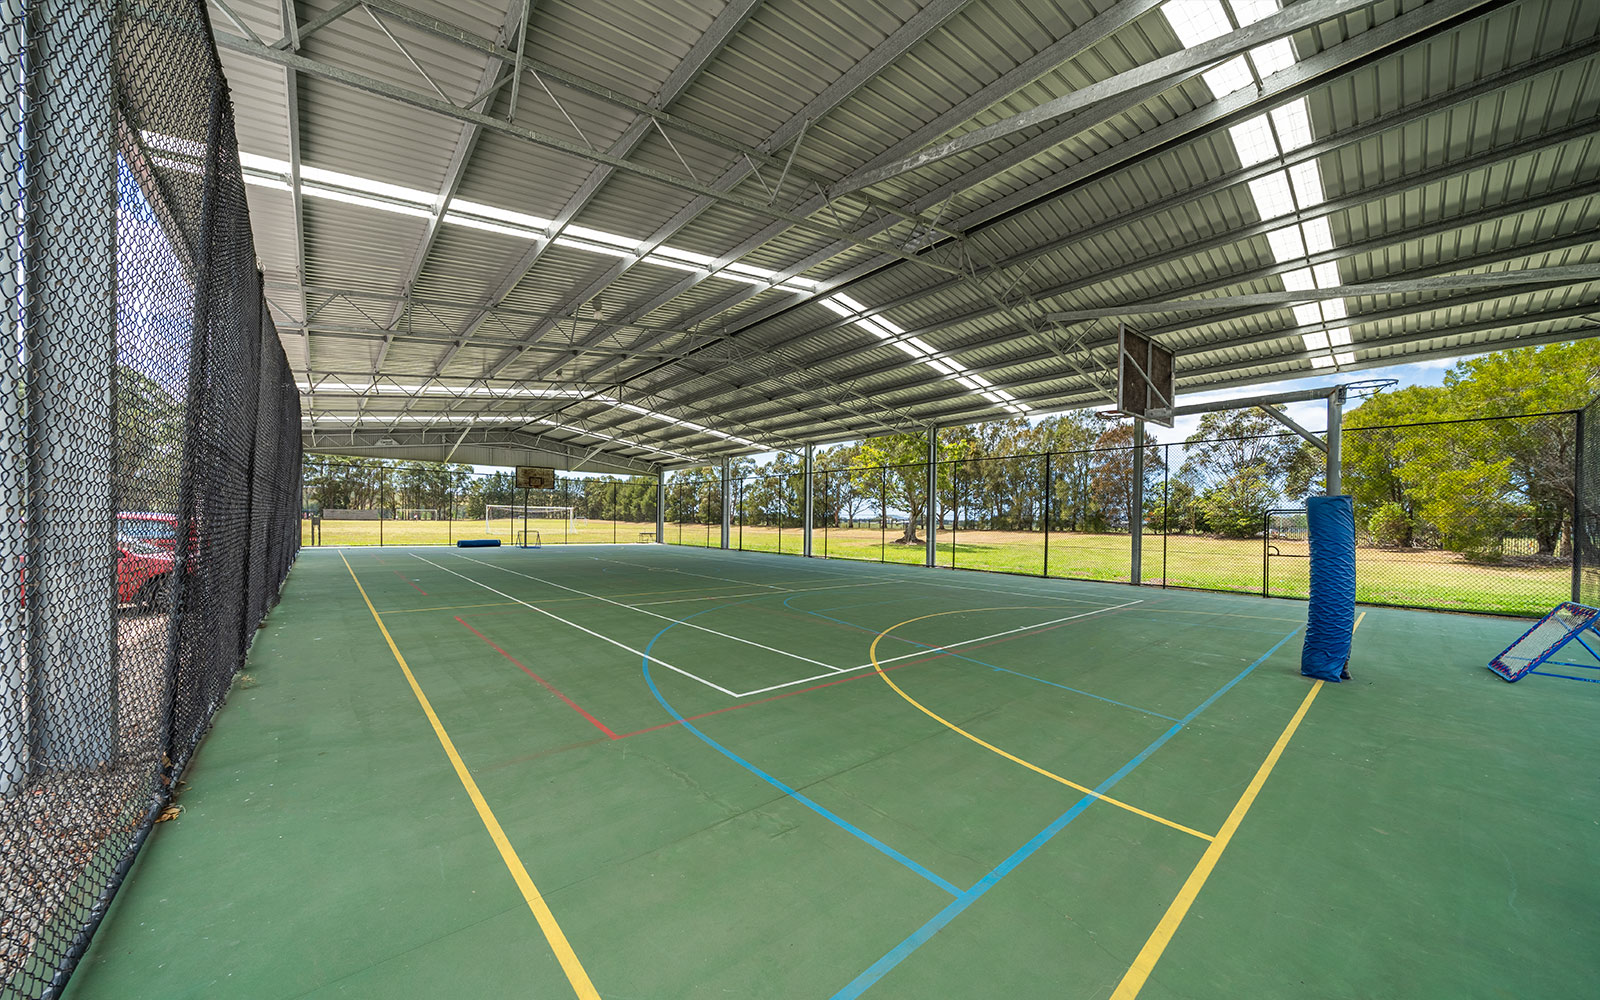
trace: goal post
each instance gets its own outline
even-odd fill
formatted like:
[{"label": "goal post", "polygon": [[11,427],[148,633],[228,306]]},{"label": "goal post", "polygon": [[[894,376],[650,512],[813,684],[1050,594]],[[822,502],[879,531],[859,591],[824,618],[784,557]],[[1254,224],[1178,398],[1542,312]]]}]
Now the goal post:
[{"label": "goal post", "polygon": [[572,527],[574,506],[547,506],[490,504],[485,506],[485,533],[515,539],[516,533],[526,529],[553,532],[569,531]]}]

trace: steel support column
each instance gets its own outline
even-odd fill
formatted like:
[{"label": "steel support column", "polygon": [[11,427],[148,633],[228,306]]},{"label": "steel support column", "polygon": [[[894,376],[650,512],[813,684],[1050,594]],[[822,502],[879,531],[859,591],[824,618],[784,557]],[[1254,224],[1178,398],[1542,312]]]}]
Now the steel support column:
[{"label": "steel support column", "polygon": [[655,534],[657,543],[664,543],[664,517],[665,499],[664,470],[657,469],[656,501]]},{"label": "steel support column", "polygon": [[811,557],[813,553],[813,489],[814,467],[814,445],[808,444],[804,448],[803,467],[804,497],[803,508],[804,514],[802,554],[806,557]]},{"label": "steel support column", "polygon": [[1326,466],[1326,492],[1328,496],[1336,496],[1341,494],[1341,463],[1342,425],[1342,411],[1346,392],[1342,387],[1333,391],[1327,398]]},{"label": "steel support column", "polygon": [[720,548],[727,550],[730,546],[731,520],[730,485],[730,461],[724,457],[721,462],[720,492],[721,500],[721,519]]},{"label": "steel support column", "polygon": [[1131,549],[1130,582],[1135,586],[1142,586],[1142,542],[1146,435],[1144,421],[1136,418],[1134,422],[1134,449],[1132,459],[1131,507],[1129,512]]},{"label": "steel support column", "polygon": [[927,431],[928,445],[926,464],[926,538],[925,567],[935,567],[937,560],[936,536],[939,520],[937,508],[937,494],[938,426],[930,424]]}]

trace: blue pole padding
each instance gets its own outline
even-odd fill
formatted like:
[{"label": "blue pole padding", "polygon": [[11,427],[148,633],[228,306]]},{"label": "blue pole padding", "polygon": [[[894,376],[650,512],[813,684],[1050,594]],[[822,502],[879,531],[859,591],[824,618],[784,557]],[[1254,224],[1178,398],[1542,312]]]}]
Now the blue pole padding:
[{"label": "blue pole padding", "polygon": [[1308,497],[1307,506],[1310,552],[1310,581],[1308,621],[1302,653],[1302,674],[1335,683],[1347,676],[1355,617],[1355,528],[1352,496]]},{"label": "blue pole padding", "polygon": [[476,547],[498,547],[502,544],[500,539],[496,538],[489,539],[462,539],[457,541],[456,545],[463,548]]}]

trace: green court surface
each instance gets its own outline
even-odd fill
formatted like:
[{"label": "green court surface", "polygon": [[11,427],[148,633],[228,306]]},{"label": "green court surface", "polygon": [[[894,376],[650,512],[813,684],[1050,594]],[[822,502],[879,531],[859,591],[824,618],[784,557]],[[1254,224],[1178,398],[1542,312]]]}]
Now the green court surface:
[{"label": "green court surface", "polygon": [[1600,892],[1600,685],[1537,675],[1509,686],[1482,667],[1525,622],[1370,608],[1357,628],[1351,683],[1317,685],[1298,675],[1303,602],[659,546],[530,549],[347,549],[304,552],[180,793],[181,816],[158,827],[67,991],[74,999],[155,997],[916,998],[1592,997],[1600,963],[1593,937]]}]

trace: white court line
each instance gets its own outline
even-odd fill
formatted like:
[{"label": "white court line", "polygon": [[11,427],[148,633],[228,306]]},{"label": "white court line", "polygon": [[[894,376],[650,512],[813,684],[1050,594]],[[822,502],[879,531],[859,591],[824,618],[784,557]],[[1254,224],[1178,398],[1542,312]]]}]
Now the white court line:
[{"label": "white court line", "polygon": [[765,584],[751,581],[737,580],[730,578],[690,572],[669,567],[658,567],[621,560],[592,557],[599,561],[645,569],[654,572],[668,572],[708,579],[718,580],[743,586],[759,586],[771,589],[778,589],[775,585]]},{"label": "white court line", "polygon": [[671,664],[652,654],[647,654],[640,650],[577,624],[548,611],[509,595],[477,580],[450,569],[414,553],[410,553],[416,558],[435,567],[465,580],[515,603],[553,619],[640,657],[641,661],[647,659],[731,697],[738,697],[734,692]]},{"label": "white court line", "polygon": [[[1015,633],[1044,627],[1142,603],[1143,598],[1118,605],[1098,608],[1093,610],[1044,622],[1019,627],[988,635],[939,646],[930,646],[895,657],[879,660],[880,665],[916,656],[945,652],[967,645]],[[870,661],[864,664],[833,673],[812,676],[786,682],[755,690],[738,693],[734,697],[743,698],[813,681],[827,678],[872,667],[874,663]]]},{"label": "white court line", "polygon": [[[619,607],[635,611],[641,614],[748,645],[776,654],[815,665],[834,672],[840,672],[846,669],[804,656],[690,622],[655,613],[644,609],[504,567],[463,556],[458,558],[525,578],[543,584]],[[718,595],[725,598],[734,595]]]},{"label": "white court line", "polygon": [[799,594],[862,587],[883,586],[893,581],[872,581],[854,584],[843,584],[824,587],[789,589],[775,592],[767,591],[750,593],[716,594],[693,597],[641,602],[634,602],[630,607],[639,607],[724,599],[729,598],[761,596],[774,596],[779,593]]}]

